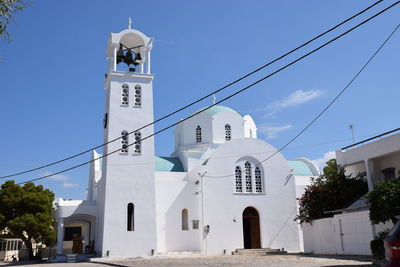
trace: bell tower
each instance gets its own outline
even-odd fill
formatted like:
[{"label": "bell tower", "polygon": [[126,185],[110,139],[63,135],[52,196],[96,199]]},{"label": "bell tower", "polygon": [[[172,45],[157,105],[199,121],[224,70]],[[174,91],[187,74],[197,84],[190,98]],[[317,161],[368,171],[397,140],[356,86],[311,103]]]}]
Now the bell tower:
[{"label": "bell tower", "polygon": [[104,139],[105,143],[121,136],[121,139],[107,144],[104,148],[104,154],[120,149],[121,150],[103,159],[101,184],[99,186],[99,202],[100,214],[98,224],[100,230],[98,238],[99,242],[96,246],[101,253],[103,257],[131,257],[149,255],[156,250],[156,217],[155,202],[154,141],[152,137],[140,142],[141,139],[154,133],[153,125],[137,131],[136,130],[153,121],[153,90],[152,86],[153,76],[150,71],[150,54],[153,39],[139,31],[131,28],[129,23],[128,29],[110,35],[107,51],[107,58],[109,65],[105,83],[105,96]]}]

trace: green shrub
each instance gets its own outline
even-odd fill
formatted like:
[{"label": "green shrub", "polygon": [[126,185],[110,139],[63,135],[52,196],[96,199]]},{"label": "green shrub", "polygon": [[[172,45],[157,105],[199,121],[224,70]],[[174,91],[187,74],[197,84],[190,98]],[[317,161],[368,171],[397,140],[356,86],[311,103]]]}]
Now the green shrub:
[{"label": "green shrub", "polygon": [[374,190],[368,193],[365,197],[370,208],[370,219],[372,223],[376,224],[380,223],[384,223],[388,221],[396,222],[397,220],[395,216],[400,214],[400,178],[397,178],[387,182],[378,182],[375,186]]},{"label": "green shrub", "polygon": [[370,246],[373,257],[378,260],[382,260],[385,258],[384,241],[383,241],[386,236],[387,236],[388,232],[389,231],[383,231],[385,232],[380,232],[376,238],[370,241]]}]

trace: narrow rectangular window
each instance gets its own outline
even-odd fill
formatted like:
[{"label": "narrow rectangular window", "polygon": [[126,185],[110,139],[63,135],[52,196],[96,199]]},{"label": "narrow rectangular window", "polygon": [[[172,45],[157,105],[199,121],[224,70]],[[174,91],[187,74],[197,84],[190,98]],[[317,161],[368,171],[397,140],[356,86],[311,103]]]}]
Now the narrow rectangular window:
[{"label": "narrow rectangular window", "polygon": [[134,231],[134,207],[133,203],[129,203],[127,207],[127,231]]},{"label": "narrow rectangular window", "polygon": [[127,84],[123,84],[122,86],[121,99],[121,106],[128,106],[129,104],[129,86]]}]

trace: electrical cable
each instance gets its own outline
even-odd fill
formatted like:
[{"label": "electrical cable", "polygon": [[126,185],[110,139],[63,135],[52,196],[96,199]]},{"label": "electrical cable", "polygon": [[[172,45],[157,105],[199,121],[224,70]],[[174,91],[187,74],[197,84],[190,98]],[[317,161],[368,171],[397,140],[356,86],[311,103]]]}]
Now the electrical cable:
[{"label": "electrical cable", "polygon": [[[159,130],[133,143],[126,145],[128,147],[154,136],[195,116],[206,110],[223,102],[254,86],[264,80],[276,74],[292,65],[314,53],[319,50],[331,43],[353,31],[355,29],[359,27],[385,12],[400,3],[400,0],[391,5],[365,20],[341,34],[293,61],[289,63],[268,75],[260,79],[241,89],[217,102],[181,120]],[[309,128],[344,92],[350,85],[359,75],[365,68],[369,63],[382,48],[396,31],[400,25],[400,23],[391,34],[356,75],[341,92],[340,94],[336,96],[332,102],[315,118],[299,133],[286,144],[270,156],[259,163],[260,164],[265,161],[274,156],[295,140],[299,136]],[[28,182],[31,182],[44,179],[52,176],[72,170],[90,163],[94,161],[103,158],[118,152],[122,149],[120,148],[96,158],[57,172],[47,175],[21,182],[16,184],[24,184]]]},{"label": "electrical cable", "polygon": [[[332,31],[351,20],[364,13],[384,0],[379,0],[356,14],[348,18],[306,42],[278,57],[258,68],[252,71],[228,84],[198,99],[168,114],[162,117],[135,130],[128,133],[128,135],[141,130],[152,125],[161,121],[173,115],[186,109],[191,106],[200,102],[214,94],[218,93],[227,88],[233,85],[258,72],[270,65],[282,59],[307,45],[323,36]],[[102,144],[90,148],[86,150],[64,158],[56,161],[23,171],[18,172],[8,175],[0,176],[0,179],[3,179],[21,175],[52,166],[68,160],[72,159],[90,152],[93,150],[103,147],[106,145],[121,139],[121,137],[118,137]]]},{"label": "electrical cable", "polygon": [[[398,24],[395,28],[380,46],[373,54],[369,59],[356,74],[350,81],[322,111],[312,120],[297,134],[289,141],[287,143],[277,150],[271,155],[265,159],[256,164],[255,166],[261,165],[264,162],[270,159],[279,153],[289,145],[301,135],[325,113],[336,101],[349,87],[357,78],[369,64],[374,58],[381,50],[390,39],[393,36],[400,26],[400,24]],[[214,177],[208,176],[206,177],[213,178],[219,178],[226,177],[228,176]]]}]

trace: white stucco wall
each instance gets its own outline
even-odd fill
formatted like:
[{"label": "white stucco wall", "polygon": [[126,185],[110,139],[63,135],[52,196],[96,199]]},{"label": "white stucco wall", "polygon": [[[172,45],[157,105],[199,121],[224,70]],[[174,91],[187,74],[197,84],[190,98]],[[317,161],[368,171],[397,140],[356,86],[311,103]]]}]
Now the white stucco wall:
[{"label": "white stucco wall", "polygon": [[264,193],[260,194],[250,193],[244,194],[234,193],[235,178],[234,171],[235,164],[239,161],[248,159],[244,154],[253,155],[250,160],[260,162],[277,150],[260,139],[244,138],[234,140],[219,147],[213,154],[207,164],[203,166],[199,173],[205,173],[203,181],[204,185],[204,225],[210,225],[210,232],[203,240],[203,249],[209,254],[222,254],[224,249],[229,253],[239,248],[244,248],[243,235],[242,214],[244,209],[250,206],[257,209],[260,217],[261,247],[284,248],[289,251],[299,251],[299,242],[297,225],[293,220],[296,215],[295,184],[294,179],[286,180],[291,170],[286,161],[280,153],[261,164],[264,175]]},{"label": "white stucco wall", "polygon": [[[157,244],[158,252],[183,251],[201,251],[199,236],[200,229],[194,230],[192,226],[192,220],[199,220],[198,202],[199,200],[199,186],[193,181],[189,181],[186,172],[156,172],[156,202],[157,218]],[[188,212],[189,230],[182,230],[182,210],[187,208]]]},{"label": "white stucco wall", "polygon": [[[102,256],[107,256],[107,251],[110,257],[130,257],[148,255],[157,250],[156,235],[156,222],[154,168],[154,138],[149,138],[142,142],[142,151],[140,155],[134,155],[133,146],[129,147],[129,154],[116,153],[103,159],[102,181],[102,190],[99,190],[99,197],[105,200],[101,202],[100,220],[99,224],[101,233],[101,250]],[[134,73],[116,73],[108,73],[106,84],[106,103],[110,103],[107,110],[108,116],[108,126],[105,133],[105,141],[120,137],[123,130],[131,132],[153,121],[153,108],[152,75],[142,75]],[[128,107],[121,107],[121,88],[123,83],[129,84],[131,100]],[[127,203],[134,203],[134,231],[127,231]],[[142,104],[140,108],[133,108],[133,90],[136,84],[141,85],[142,97]],[[105,146],[104,155],[121,147],[121,142],[114,142]],[[153,126],[140,130],[143,138],[153,133]],[[129,136],[130,144],[134,139],[134,135]]]},{"label": "white stucco wall", "polygon": [[244,137],[253,138],[257,138],[257,129],[256,125],[254,121],[250,115],[245,115],[244,117],[243,115],[244,125],[243,129],[244,131]]},{"label": "white stucco wall", "polygon": [[346,165],[361,161],[379,157],[400,151],[400,134],[395,134],[370,143],[364,144],[358,147],[352,148],[346,151],[336,150],[336,156],[338,164],[342,165]]}]

